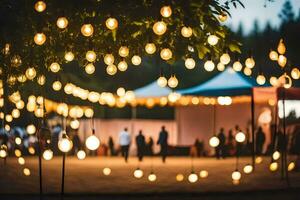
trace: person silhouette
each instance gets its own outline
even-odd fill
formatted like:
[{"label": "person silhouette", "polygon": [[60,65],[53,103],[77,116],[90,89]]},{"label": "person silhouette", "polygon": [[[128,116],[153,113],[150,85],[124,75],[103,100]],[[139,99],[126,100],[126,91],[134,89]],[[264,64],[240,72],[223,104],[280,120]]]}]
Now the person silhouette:
[{"label": "person silhouette", "polygon": [[217,159],[224,158],[225,158],[225,145],[226,137],[224,132],[224,128],[221,128],[219,134],[217,136],[219,140],[219,144],[216,148],[216,155]]},{"label": "person silhouette", "polygon": [[256,153],[257,155],[261,155],[263,152],[263,146],[265,142],[265,135],[261,127],[259,127],[257,132],[256,133]]},{"label": "person silhouette", "polygon": [[130,144],[131,142],[131,138],[127,128],[124,128],[124,130],[120,132],[119,137],[119,144],[121,148],[122,155],[124,158],[126,163],[128,161],[129,151]]},{"label": "person silhouette", "polygon": [[146,148],[145,138],[143,134],[142,135],[142,130],[140,130],[138,135],[136,137],[137,153],[137,154],[139,161],[142,161],[143,157],[145,153],[145,146]]},{"label": "person silhouette", "polygon": [[110,136],[109,135],[108,144],[111,157],[112,156],[114,156],[115,155],[114,142],[112,137]]},{"label": "person silhouette", "polygon": [[159,138],[157,142],[158,146],[159,144],[161,148],[161,150],[160,154],[162,155],[162,161],[165,163],[168,152],[168,133],[165,128],[165,126],[162,126],[161,130],[159,134]]}]

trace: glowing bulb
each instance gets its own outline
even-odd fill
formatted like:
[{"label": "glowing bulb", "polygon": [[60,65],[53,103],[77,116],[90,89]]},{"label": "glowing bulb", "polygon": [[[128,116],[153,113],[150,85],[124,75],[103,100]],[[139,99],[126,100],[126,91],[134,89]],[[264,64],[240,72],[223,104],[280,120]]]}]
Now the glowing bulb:
[{"label": "glowing bulb", "polygon": [[56,23],[58,27],[58,28],[63,29],[67,27],[68,25],[68,21],[66,17],[60,17],[57,19],[57,23]]},{"label": "glowing bulb", "polygon": [[177,174],[176,176],[176,180],[177,182],[181,182],[185,179],[184,178],[183,174]]},{"label": "glowing bulb", "polygon": [[255,163],[258,164],[262,163],[263,159],[262,157],[258,156],[257,158],[256,156]]},{"label": "glowing bulb", "polygon": [[30,147],[29,146],[28,151],[31,155],[35,154],[35,150],[34,147]]},{"label": "glowing bulb", "polygon": [[43,12],[46,8],[46,3],[43,1],[39,1],[35,3],[35,10],[38,12]]},{"label": "glowing bulb", "polygon": [[60,70],[60,66],[57,62],[53,62],[52,64],[51,62],[50,69],[51,71],[55,73],[59,71]]},{"label": "glowing bulb", "polygon": [[126,61],[122,60],[124,61],[119,62],[117,66],[120,71],[126,71],[128,67],[128,63],[127,65]]},{"label": "glowing bulb", "polygon": [[217,64],[217,67],[218,71],[224,71],[225,69],[225,65],[220,62]]},{"label": "glowing bulb", "polygon": [[168,82],[168,81],[164,76],[160,76],[157,80],[157,84],[161,87],[166,87]]},{"label": "glowing bulb", "polygon": [[170,6],[164,6],[160,9],[160,13],[163,17],[167,18],[171,16],[172,12],[172,10]]},{"label": "glowing bulb", "polygon": [[224,65],[225,65],[229,64],[230,60],[230,55],[227,53],[226,53],[222,54],[222,56],[220,58],[220,62]]},{"label": "glowing bulb", "polygon": [[285,54],[286,50],[285,43],[284,45],[283,39],[280,39],[280,41],[278,45],[277,50],[279,54]]},{"label": "glowing bulb", "polygon": [[228,17],[226,13],[223,13],[219,15],[218,14],[218,18],[220,22],[225,22],[226,21]]},{"label": "glowing bulb", "polygon": [[8,114],[5,116],[6,121],[8,122],[12,122],[13,118],[12,115]]},{"label": "glowing bulb", "polygon": [[52,86],[53,90],[58,91],[62,88],[62,85],[60,81],[57,81],[53,82]]},{"label": "glowing bulb", "polygon": [[82,24],[81,31],[81,32],[83,36],[88,37],[93,35],[94,29],[92,25],[93,24],[84,24],[83,26]]},{"label": "glowing bulb", "polygon": [[193,32],[191,27],[189,27],[183,26],[185,27],[182,27],[181,31],[181,35],[186,38],[188,38],[192,36]]},{"label": "glowing bulb", "polygon": [[213,71],[215,67],[215,65],[213,61],[211,60],[207,60],[209,61],[206,61],[204,65],[204,69],[209,72]]},{"label": "glowing bulb", "polygon": [[208,171],[204,170],[201,170],[199,173],[200,178],[207,178],[208,176]]},{"label": "glowing bulb", "polygon": [[34,37],[34,42],[38,45],[43,45],[45,43],[46,39],[46,35],[43,33],[36,33]]},{"label": "glowing bulb", "polygon": [[148,177],[148,179],[151,183],[152,182],[156,181],[157,177],[153,172],[151,172]]},{"label": "glowing bulb", "polygon": [[296,166],[294,162],[290,162],[288,166],[288,171],[293,171],[294,170]]},{"label": "glowing bulb", "polygon": [[95,150],[99,147],[100,143],[100,140],[94,135],[92,135],[87,138],[85,143],[87,148],[90,150]]},{"label": "glowing bulb", "polygon": [[284,68],[287,62],[287,58],[283,55],[279,55],[278,60],[279,61],[277,61],[280,67]]},{"label": "glowing bulb", "polygon": [[114,62],[114,56],[111,54],[106,54],[104,57],[104,63],[107,65],[112,65]]},{"label": "glowing bulb", "polygon": [[121,57],[127,57],[129,54],[129,48],[125,46],[122,46],[120,47],[118,52]]},{"label": "glowing bulb", "polygon": [[31,124],[27,126],[26,129],[27,133],[30,135],[31,135],[35,134],[36,130],[36,127],[32,124]]},{"label": "glowing bulb", "polygon": [[243,66],[242,65],[239,61],[237,61],[233,63],[233,69],[236,71],[241,71]]},{"label": "glowing bulb", "polygon": [[279,151],[275,151],[272,155],[272,157],[275,161],[279,159],[280,157],[280,152]]},{"label": "glowing bulb", "polygon": [[256,79],[257,83],[260,85],[264,85],[266,81],[266,80],[265,76],[261,75],[258,75]]},{"label": "glowing bulb", "polygon": [[39,85],[44,85],[46,81],[46,77],[44,75],[40,75],[39,77],[38,75],[37,81]]},{"label": "glowing bulb", "polygon": [[107,176],[111,174],[111,169],[107,167],[105,167],[102,172],[103,172],[103,174]]},{"label": "glowing bulb", "polygon": [[79,128],[80,124],[80,122],[76,119],[72,120],[70,122],[70,127],[75,130]]},{"label": "glowing bulb", "polygon": [[86,56],[86,60],[90,62],[94,62],[96,60],[96,56],[97,57],[95,52],[91,50],[89,51],[87,51]]},{"label": "glowing bulb", "polygon": [[198,181],[198,175],[196,173],[192,172],[191,173],[188,177],[188,181],[191,183],[194,183]]},{"label": "glowing bulb", "polygon": [[244,142],[246,138],[245,134],[242,132],[238,132],[235,136],[235,140],[240,143]]},{"label": "glowing bulb", "polygon": [[162,21],[160,21],[156,22],[153,26],[153,32],[158,35],[162,35],[166,32],[167,28],[166,24]]},{"label": "glowing bulb", "polygon": [[93,74],[95,71],[95,67],[92,63],[88,63],[85,67],[85,72],[88,74]]},{"label": "glowing bulb", "polygon": [[14,152],[16,157],[20,157],[22,154],[22,153],[19,149],[15,149],[15,151]]},{"label": "glowing bulb", "polygon": [[235,181],[239,181],[241,178],[241,173],[237,170],[233,172],[231,178],[232,176],[232,180]]},{"label": "glowing bulb", "polygon": [[253,57],[250,57],[246,59],[245,62],[246,67],[250,68],[251,70],[255,65],[255,61]]},{"label": "glowing bulb", "polygon": [[65,135],[63,135],[63,136],[58,142],[58,146],[59,150],[65,153],[69,152],[72,149],[73,145],[72,141]]},{"label": "glowing bulb", "polygon": [[192,58],[187,58],[185,61],[185,66],[187,69],[191,69],[195,68],[196,63],[194,59]]},{"label": "glowing bulb", "polygon": [[15,118],[19,118],[20,116],[20,111],[17,109],[13,109],[12,112],[12,117]]},{"label": "glowing bulb", "polygon": [[296,80],[298,80],[300,77],[300,70],[297,68],[293,68],[291,72],[291,77]]},{"label": "glowing bulb", "polygon": [[245,174],[249,174],[253,172],[253,166],[249,164],[248,164],[244,166],[243,170]]},{"label": "glowing bulb", "polygon": [[172,52],[169,48],[165,48],[163,49],[162,49],[160,53],[160,57],[164,60],[168,60],[172,58]]},{"label": "glowing bulb", "polygon": [[0,149],[0,158],[4,158],[7,157],[7,151],[4,149]]},{"label": "glowing bulb", "polygon": [[143,176],[143,171],[139,168],[137,168],[134,172],[134,177],[138,179],[142,178]]},{"label": "glowing bulb", "polygon": [[145,50],[147,54],[154,54],[156,51],[156,47],[154,43],[147,43],[145,47]]},{"label": "glowing bulb", "polygon": [[121,87],[117,89],[117,95],[120,97],[124,96],[126,92],[124,88],[122,87]]},{"label": "glowing bulb", "polygon": [[118,22],[115,18],[111,18],[111,17],[107,19],[106,22],[106,27],[111,30],[115,30],[118,26]]},{"label": "glowing bulb", "polygon": [[34,79],[36,76],[36,72],[35,68],[31,67],[27,69],[25,73],[26,77],[30,80]]},{"label": "glowing bulb", "polygon": [[250,68],[246,67],[244,69],[244,71],[243,71],[246,76],[250,76],[252,74],[252,70]]},{"label": "glowing bulb", "polygon": [[171,76],[168,81],[168,85],[170,88],[174,88],[177,87],[178,83],[178,78],[177,80],[176,76]]},{"label": "glowing bulb", "polygon": [[140,65],[142,60],[140,56],[136,55],[134,55],[131,60],[132,64],[136,66]]},{"label": "glowing bulb", "polygon": [[43,158],[48,161],[52,159],[53,157],[53,151],[49,149],[46,149],[43,153]]},{"label": "glowing bulb", "polygon": [[68,52],[66,52],[64,57],[67,62],[69,62],[73,61],[74,57],[75,57],[73,53],[70,51]]},{"label": "glowing bulb", "polygon": [[85,159],[86,155],[86,154],[84,150],[79,150],[77,153],[77,157],[80,161],[81,160]]},{"label": "glowing bulb", "polygon": [[212,147],[217,147],[219,145],[220,141],[218,138],[219,137],[214,136],[212,137],[211,137],[209,141],[209,145]]},{"label": "glowing bulb", "polygon": [[26,168],[23,169],[23,174],[26,176],[30,176],[30,169]]},{"label": "glowing bulb", "polygon": [[108,65],[106,68],[106,70],[107,74],[111,75],[115,75],[117,72],[117,67],[115,65],[111,64],[112,65]]},{"label": "glowing bulb", "polygon": [[278,53],[275,51],[270,51],[269,56],[269,58],[273,61],[277,61],[278,59]]},{"label": "glowing bulb", "polygon": [[270,171],[274,172],[275,171],[278,169],[278,163],[276,162],[272,162],[269,167]]},{"label": "glowing bulb", "polygon": [[209,35],[207,39],[207,42],[211,45],[213,46],[217,44],[219,39],[216,35]]},{"label": "glowing bulb", "polygon": [[22,141],[20,137],[16,137],[15,139],[15,143],[18,145],[19,145],[23,142]]}]

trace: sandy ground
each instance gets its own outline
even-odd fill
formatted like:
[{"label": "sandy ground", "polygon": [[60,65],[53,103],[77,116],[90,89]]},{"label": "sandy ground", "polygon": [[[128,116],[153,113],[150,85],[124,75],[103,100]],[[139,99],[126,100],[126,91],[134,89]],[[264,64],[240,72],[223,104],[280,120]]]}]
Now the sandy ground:
[{"label": "sandy ground", "polygon": [[[269,172],[268,167],[271,158],[264,158],[263,163],[257,165],[255,172],[250,175],[242,174],[242,178],[239,185],[233,185],[231,179],[231,174],[235,167],[235,159],[231,158],[223,160],[217,160],[213,158],[199,158],[193,160],[194,169],[198,174],[200,170],[206,169],[210,175],[205,179],[200,179],[195,183],[189,183],[186,177],[190,174],[192,159],[184,157],[169,157],[164,165],[159,158],[145,158],[143,162],[139,164],[136,158],[130,158],[128,164],[118,157],[108,158],[90,157],[80,161],[74,157],[67,157],[66,162],[65,191],[67,195],[65,199],[97,199],[97,195],[109,196],[109,199],[119,199],[123,195],[129,195],[129,199],[138,198],[141,194],[145,200],[147,196],[152,199],[162,199],[173,196],[190,199],[195,195],[205,195],[200,199],[206,199],[206,195],[213,195],[213,199],[219,199],[218,194],[222,194],[222,199],[226,199],[223,194],[229,195],[249,194],[254,195],[259,193],[262,198],[266,191],[274,195],[278,198],[286,193],[290,195],[292,200],[294,196],[299,200],[300,194],[300,173],[294,172],[289,173],[291,186],[292,189],[287,189],[287,183],[280,179],[280,169],[276,172]],[[26,199],[26,195],[31,199],[35,199],[38,197],[33,195],[39,193],[38,170],[38,159],[33,157],[25,157],[26,165],[19,165],[16,158],[7,158],[6,166],[1,160],[0,169],[0,199],[5,199],[11,195],[16,199]],[[43,184],[44,192],[48,194],[47,198],[54,199],[55,195],[60,193],[61,179],[61,169],[62,157],[57,157],[50,161],[43,161]],[[144,177],[140,179],[133,178],[133,171],[139,166],[144,172]],[[157,176],[157,180],[151,183],[147,178],[151,170],[151,165],[153,165],[153,170]],[[239,167],[241,172],[244,165],[250,162],[250,158],[241,158]],[[183,182],[177,182],[175,177],[179,172],[185,176]],[[112,170],[110,176],[105,176],[102,171],[104,167],[108,167]],[[32,171],[30,176],[23,175],[23,167],[27,167]],[[243,199],[247,199],[247,195],[243,195]],[[267,196],[262,199],[268,199]]]}]

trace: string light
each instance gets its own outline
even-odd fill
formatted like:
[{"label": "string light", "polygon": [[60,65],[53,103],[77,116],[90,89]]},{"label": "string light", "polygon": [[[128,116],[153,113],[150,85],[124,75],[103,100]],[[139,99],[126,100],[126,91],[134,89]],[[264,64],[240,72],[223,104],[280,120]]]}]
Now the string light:
[{"label": "string light", "polygon": [[122,71],[122,72],[127,70],[128,66],[127,62],[124,60],[122,61],[120,61],[117,66],[120,71]]},{"label": "string light", "polygon": [[191,27],[189,27],[183,26],[185,27],[182,27],[181,31],[181,35],[186,38],[188,38],[192,36],[193,32]]},{"label": "string light", "polygon": [[46,81],[46,77],[43,75],[39,75],[41,76],[38,76],[37,80],[38,84],[42,86],[43,85],[44,85]]},{"label": "string light", "polygon": [[64,57],[67,62],[69,62],[73,61],[75,56],[74,56],[73,52],[69,51],[67,52],[66,52]]},{"label": "string light", "polygon": [[143,171],[139,168],[137,168],[134,172],[134,177],[138,179],[142,178],[143,176]]},{"label": "string light", "polygon": [[152,28],[154,33],[157,35],[159,35],[159,36],[164,34],[166,32],[167,28],[166,24],[164,23],[166,22],[160,21],[156,22],[153,26],[153,28]]},{"label": "string light", "polygon": [[176,181],[178,182],[182,182],[184,179],[184,175],[182,174],[177,174],[176,177]]},{"label": "string light", "polygon": [[151,172],[148,177],[148,179],[151,183],[152,182],[156,181],[157,177],[153,172]]},{"label": "string light", "polygon": [[188,177],[188,181],[191,183],[194,183],[198,181],[198,175],[195,173],[193,172],[192,171]]},{"label": "string light", "polygon": [[62,137],[58,142],[58,144],[59,150],[65,153],[69,152],[72,149],[73,145],[72,141],[69,138],[66,134],[65,132],[62,133]]},{"label": "string light", "polygon": [[279,55],[278,60],[279,61],[277,61],[280,67],[284,68],[287,62],[287,58],[283,55]]},{"label": "string light", "polygon": [[46,35],[43,33],[36,33],[34,37],[34,42],[38,45],[43,45],[45,43],[46,39]]},{"label": "string light", "polygon": [[49,149],[46,149],[43,153],[43,158],[48,161],[52,159],[53,157],[53,151]]},{"label": "string light", "polygon": [[92,63],[88,63],[85,67],[85,72],[88,74],[93,74],[95,71],[95,67]]},{"label": "string light", "polygon": [[226,65],[230,63],[230,55],[227,53],[223,53],[225,54],[222,54],[220,58],[220,62],[224,65]]},{"label": "string light", "polygon": [[156,47],[154,43],[147,43],[145,46],[145,50],[147,54],[154,54],[156,51]]},{"label": "string light", "polygon": [[163,17],[167,18],[171,16],[172,14],[172,10],[170,6],[164,6],[160,9],[160,13]]},{"label": "string light", "polygon": [[170,88],[174,88],[178,86],[178,80],[175,75],[174,75],[170,77],[168,81],[168,85]]},{"label": "string light", "polygon": [[269,58],[273,61],[277,61],[278,59],[278,53],[275,51],[270,51],[269,56]]},{"label": "string light", "polygon": [[36,127],[32,124],[31,124],[27,126],[26,129],[27,133],[30,135],[31,135],[35,134],[36,130]]},{"label": "string light", "polygon": [[111,64],[112,65],[108,65],[106,68],[106,70],[107,74],[111,75],[115,75],[117,72],[117,67],[115,65]]},{"label": "string light", "polygon": [[62,85],[60,81],[56,81],[54,82],[53,82],[52,86],[53,90],[57,91],[61,90],[62,86]]},{"label": "string light", "polygon": [[86,154],[84,150],[79,150],[77,153],[77,157],[80,161],[81,160],[85,159],[86,155]]},{"label": "string light", "polygon": [[53,62],[52,64],[51,62],[50,69],[51,71],[55,73],[56,73],[60,70],[60,66],[57,62]]},{"label": "string light", "polygon": [[204,69],[209,72],[213,71],[215,67],[215,65],[213,61],[211,60],[207,60],[204,64]]},{"label": "string light", "polygon": [[107,65],[112,65],[114,62],[114,56],[111,54],[106,54],[104,57],[104,63]]},{"label": "string light", "polygon": [[225,69],[225,65],[220,62],[217,64],[217,67],[218,71],[224,71]]},{"label": "string light", "polygon": [[255,61],[253,57],[250,57],[246,59],[245,62],[246,67],[252,69],[255,65]]},{"label": "string light", "polygon": [[217,44],[219,40],[219,38],[215,35],[209,35],[207,39],[207,42],[211,45],[213,46]]},{"label": "string light", "polygon": [[26,77],[30,80],[33,80],[36,76],[36,71],[34,67],[30,67],[29,69],[28,67],[25,73]]},{"label": "string light", "polygon": [[46,3],[43,1],[39,1],[35,3],[35,10],[38,12],[43,12],[46,8]]},{"label": "string light", "polygon": [[290,162],[288,165],[288,171],[293,171],[295,168],[296,167],[295,162]]},{"label": "string light", "polygon": [[233,181],[239,181],[241,178],[241,173],[237,170],[236,170],[232,173],[232,177],[231,175]]},{"label": "string light", "polygon": [[173,55],[171,50],[169,48],[165,48],[163,49],[162,49],[160,53],[160,57],[164,60],[168,60],[172,58],[172,54]]},{"label": "string light", "polygon": [[140,56],[136,55],[134,55],[131,60],[132,64],[136,66],[140,65],[142,60]]},{"label": "string light", "polygon": [[280,157],[280,152],[279,151],[275,151],[272,155],[272,157],[275,161],[279,159]]},{"label": "string light", "polygon": [[219,138],[215,136],[214,136],[212,137],[211,137],[209,141],[209,145],[214,148],[218,146],[220,142]]},{"label": "string light", "polygon": [[239,61],[235,61],[233,64],[233,67],[234,71],[241,71],[243,66],[242,65]]},{"label": "string light", "polygon": [[111,174],[111,169],[107,167],[106,166],[103,170],[103,174],[107,176]]},{"label": "string light", "polygon": [[68,21],[66,17],[60,17],[57,19],[57,23],[56,23],[59,29],[60,28],[61,29],[65,29],[68,25]]},{"label": "string light", "polygon": [[114,18],[111,17],[107,19],[106,22],[106,27],[111,30],[113,30],[117,29],[118,25],[118,21]]},{"label": "string light", "polygon": [[199,173],[200,178],[207,178],[208,176],[208,171],[204,170],[201,170]]},{"label": "string light", "polygon": [[94,28],[93,28],[92,24],[84,24],[83,26],[82,24],[81,31],[82,35],[86,37],[92,36],[94,32]]},{"label": "string light", "polygon": [[257,83],[260,85],[264,85],[266,81],[266,79],[264,75],[258,75],[256,79]]},{"label": "string light", "polygon": [[235,140],[240,143],[244,142],[246,138],[245,134],[243,132],[239,131],[235,136]]},{"label": "string light", "polygon": [[157,84],[161,87],[166,87],[168,83],[168,81],[164,76],[160,76],[157,80]]},{"label": "string light", "polygon": [[276,162],[272,162],[269,167],[270,171],[275,172],[278,168],[278,163]]},{"label": "string light", "polygon": [[285,43],[284,45],[283,39],[280,39],[277,49],[278,53],[281,54],[285,54],[286,50]]},{"label": "string light", "polygon": [[87,138],[85,143],[87,148],[90,150],[96,150],[100,145],[100,141],[94,134],[92,135]]},{"label": "string light", "polygon": [[97,57],[95,52],[91,50],[89,51],[87,51],[86,56],[86,60],[90,62],[94,62],[96,60],[96,56]]},{"label": "string light", "polygon": [[243,170],[245,174],[249,174],[253,172],[253,166],[249,164],[248,164],[244,166]]},{"label": "string light", "polygon": [[195,68],[196,63],[194,59],[192,58],[187,58],[185,61],[185,66],[187,69],[191,69]]},{"label": "string light", "polygon": [[30,173],[30,169],[26,168],[23,169],[23,174],[26,176],[30,176],[31,172]]}]

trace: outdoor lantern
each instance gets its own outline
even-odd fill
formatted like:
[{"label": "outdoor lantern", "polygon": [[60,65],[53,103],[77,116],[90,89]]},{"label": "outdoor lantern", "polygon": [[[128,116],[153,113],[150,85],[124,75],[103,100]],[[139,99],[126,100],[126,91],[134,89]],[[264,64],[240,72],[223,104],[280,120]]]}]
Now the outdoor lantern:
[{"label": "outdoor lantern", "polygon": [[243,132],[239,131],[235,136],[235,140],[240,143],[244,142],[246,138],[245,134]]},{"label": "outdoor lantern", "polygon": [[278,163],[276,162],[272,162],[269,167],[270,171],[275,172],[278,168]]},{"label": "outdoor lantern", "polygon": [[280,41],[278,45],[277,50],[279,54],[285,54],[286,50],[285,43],[284,45],[283,39],[280,39]]},{"label": "outdoor lantern", "polygon": [[136,66],[140,65],[142,60],[140,56],[136,55],[134,55],[131,60],[132,64]]},{"label": "outdoor lantern", "polygon": [[172,52],[169,48],[165,48],[163,49],[162,49],[160,53],[160,57],[164,60],[168,60],[172,58]]},{"label": "outdoor lantern", "polygon": [[171,16],[172,12],[172,10],[170,6],[164,6],[160,9],[160,13],[163,17],[167,18]]},{"label": "outdoor lantern", "polygon": [[278,60],[279,61],[277,61],[280,67],[284,68],[287,62],[287,58],[283,55],[279,55]]},{"label": "outdoor lantern", "polygon": [[246,59],[245,62],[246,67],[250,68],[251,70],[255,65],[255,59],[254,61],[253,57],[250,57]]},{"label": "outdoor lantern", "polygon": [[192,58],[187,58],[185,61],[185,66],[187,69],[191,69],[195,68],[196,63],[194,59]]},{"label": "outdoor lantern", "polygon": [[58,91],[61,89],[62,85],[60,81],[57,81],[53,82],[52,86],[53,90]]},{"label": "outdoor lantern", "polygon": [[30,176],[31,172],[30,174],[30,169],[26,168],[23,169],[23,174],[26,176]]},{"label": "outdoor lantern", "polygon": [[213,71],[215,67],[215,65],[213,61],[211,60],[207,60],[204,64],[204,69],[209,72]]},{"label": "outdoor lantern", "polygon": [[38,84],[42,86],[43,85],[44,85],[46,81],[46,77],[43,75],[39,75],[41,76],[38,76],[37,80]]},{"label": "outdoor lantern", "polygon": [[225,54],[222,54],[220,58],[220,62],[224,65],[226,65],[230,63],[230,55],[227,53],[223,53]]},{"label": "outdoor lantern", "polygon": [[122,61],[120,61],[117,66],[120,71],[126,71],[128,67],[128,65],[126,61],[124,60]]},{"label": "outdoor lantern", "polygon": [[43,158],[48,161],[52,159],[53,157],[53,151],[49,149],[46,149],[43,153]]},{"label": "outdoor lantern", "polygon": [[31,67],[27,69],[25,73],[26,77],[30,80],[34,79],[36,76],[36,71],[34,67]]},{"label": "outdoor lantern", "polygon": [[237,170],[236,170],[232,173],[232,177],[231,175],[233,181],[239,181],[241,178],[241,173]]},{"label": "outdoor lantern", "polygon": [[38,45],[43,45],[45,43],[46,39],[46,35],[43,33],[36,33],[34,37],[34,42]]},{"label": "outdoor lantern", "polygon": [[214,136],[210,138],[209,143],[210,146],[215,148],[216,147],[219,145],[220,141],[218,137],[216,136]]},{"label": "outdoor lantern", "polygon": [[266,81],[266,79],[264,75],[258,75],[256,79],[257,83],[260,85],[264,85]]},{"label": "outdoor lantern", "polygon": [[106,68],[106,70],[107,74],[111,75],[115,75],[117,72],[117,67],[115,65],[111,64],[112,65],[108,65]]},{"label": "outdoor lantern", "polygon": [[269,56],[270,60],[275,61],[279,60],[278,59],[278,53],[275,51],[270,51]]},{"label": "outdoor lantern", "polygon": [[296,80],[298,80],[300,77],[300,70],[297,68],[293,68],[291,72],[291,77]]},{"label": "outdoor lantern", "polygon": [[148,177],[148,179],[151,183],[152,182],[156,181],[157,177],[153,172],[151,172]]},{"label": "outdoor lantern", "polygon": [[252,173],[253,169],[253,166],[249,164],[248,164],[244,166],[243,170],[245,174],[249,174]]},{"label": "outdoor lantern", "polygon": [[35,3],[35,10],[38,12],[43,12],[46,8],[46,3],[43,1],[39,1]]},{"label": "outdoor lantern", "polygon": [[236,71],[241,71],[243,66],[242,65],[239,61],[235,61],[233,64],[233,70]]},{"label": "outdoor lantern", "polygon": [[207,178],[208,176],[208,171],[204,170],[201,170],[199,173],[200,178]]},{"label": "outdoor lantern", "polygon": [[32,124],[31,124],[27,126],[26,129],[27,133],[30,135],[31,135],[35,134],[36,130],[36,127]]},{"label": "outdoor lantern", "polygon": [[216,35],[209,35],[207,39],[207,42],[211,45],[213,46],[217,44],[219,39]]},{"label": "outdoor lantern", "polygon": [[81,160],[85,159],[86,155],[86,154],[84,150],[79,150],[77,153],[77,157],[80,161]]},{"label": "outdoor lantern", "polygon": [[295,166],[295,162],[290,162],[288,165],[288,171],[293,171],[294,170],[296,165]]},{"label": "outdoor lantern", "polygon": [[184,179],[184,175],[182,174],[177,174],[176,177],[176,181],[179,182],[183,181]]},{"label": "outdoor lantern", "polygon": [[70,139],[67,135],[65,131],[62,131],[62,136],[60,140],[58,142],[58,146],[59,150],[63,152],[63,153],[67,153],[68,152],[72,149],[73,145],[72,141]]},{"label": "outdoor lantern", "polygon": [[156,50],[156,47],[154,43],[147,43],[145,46],[145,50],[147,54],[154,54]]},{"label": "outdoor lantern", "polygon": [[162,35],[166,32],[167,28],[166,24],[164,23],[166,22],[160,21],[156,22],[153,26],[153,32],[157,35]]},{"label": "outdoor lantern", "polygon": [[139,168],[137,168],[134,172],[134,177],[138,179],[142,178],[143,176],[143,171]]},{"label": "outdoor lantern", "polygon": [[111,174],[111,169],[107,167],[105,167],[102,172],[103,172],[103,174],[107,176]]},{"label": "outdoor lantern", "polygon": [[95,135],[95,129],[92,129],[92,135],[87,138],[85,143],[87,148],[90,150],[95,150],[99,147],[100,143],[100,141]]},{"label": "outdoor lantern", "polygon": [[111,54],[106,54],[104,57],[104,62],[106,65],[110,65],[114,63],[114,56]]},{"label": "outdoor lantern", "polygon": [[88,63],[85,67],[85,72],[88,74],[93,74],[95,71],[95,67],[92,63]]},{"label": "outdoor lantern", "polygon": [[94,51],[90,50],[91,51],[87,51],[86,56],[86,60],[90,62],[94,62],[96,59],[96,53]]},{"label": "outdoor lantern", "polygon": [[198,181],[198,175],[192,171],[188,177],[188,181],[191,183],[194,183]]},{"label": "outdoor lantern", "polygon": [[118,26],[118,21],[114,18],[111,17],[107,19],[105,25],[106,23],[106,27],[111,30],[115,30]]},{"label": "outdoor lantern", "polygon": [[160,76],[157,80],[157,84],[161,87],[166,87],[168,82],[168,81],[164,76]]},{"label": "outdoor lantern", "polygon": [[187,27],[185,26],[181,28],[181,35],[186,38],[187,38],[191,37],[193,32],[191,27]]},{"label": "outdoor lantern", "polygon": [[81,31],[81,32],[83,36],[88,37],[93,35],[94,29],[92,25],[93,24],[84,24],[83,26],[82,24]]},{"label": "outdoor lantern", "polygon": [[178,84],[178,80],[175,75],[173,75],[169,78],[168,82],[168,86],[171,88],[173,88],[177,87]]},{"label": "outdoor lantern", "polygon": [[64,57],[66,61],[70,62],[73,61],[74,57],[75,57],[73,53],[74,52],[69,51],[67,52],[66,52]]},{"label": "outdoor lantern", "polygon": [[272,155],[273,160],[275,160],[275,161],[279,159],[280,157],[281,156],[279,151],[275,151]]},{"label": "outdoor lantern", "polygon": [[58,28],[63,29],[67,27],[68,25],[68,21],[66,17],[60,17],[57,19],[57,23],[56,23],[58,27]]},{"label": "outdoor lantern", "polygon": [[218,72],[219,71],[224,71],[225,69],[225,65],[222,63],[220,61],[217,65]]},{"label": "outdoor lantern", "polygon": [[122,46],[120,47],[118,52],[121,57],[127,57],[129,54],[129,48],[125,46]]},{"label": "outdoor lantern", "polygon": [[55,73],[59,71],[60,70],[60,66],[57,62],[53,62],[52,64],[51,62],[50,69],[51,71]]}]

